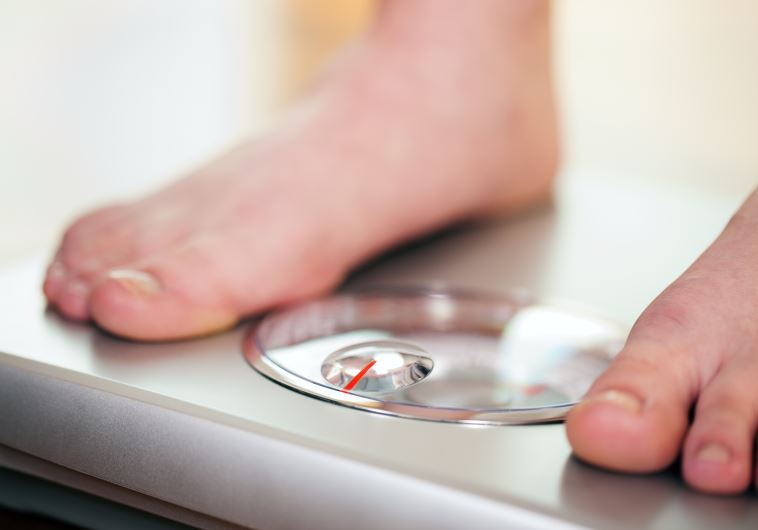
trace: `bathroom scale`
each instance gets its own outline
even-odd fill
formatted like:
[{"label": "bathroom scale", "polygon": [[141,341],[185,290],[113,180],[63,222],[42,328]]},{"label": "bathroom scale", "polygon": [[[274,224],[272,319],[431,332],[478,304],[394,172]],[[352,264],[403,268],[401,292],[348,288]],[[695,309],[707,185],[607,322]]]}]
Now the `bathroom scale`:
[{"label": "bathroom scale", "polygon": [[185,342],[142,344],[115,338],[91,326],[68,322],[46,309],[40,289],[44,257],[4,266],[0,277],[0,465],[193,526],[212,528],[518,528],[596,529],[751,528],[758,526],[758,508],[754,493],[733,497],[710,497],[686,489],[676,468],[648,476],[627,476],[596,469],[573,458],[561,419],[618,351],[632,322],[647,303],[694,259],[725,224],[740,198],[665,185],[626,187],[588,178],[565,181],[552,204],[515,217],[495,218],[451,229],[382,257],[357,272],[336,293],[256,317],[223,334]]}]

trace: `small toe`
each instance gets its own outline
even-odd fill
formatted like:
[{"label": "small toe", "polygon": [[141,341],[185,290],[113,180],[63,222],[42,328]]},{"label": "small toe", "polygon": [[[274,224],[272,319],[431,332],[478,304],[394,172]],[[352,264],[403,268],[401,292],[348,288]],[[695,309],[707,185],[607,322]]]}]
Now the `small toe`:
[{"label": "small toe", "polygon": [[90,287],[88,283],[74,278],[69,278],[60,288],[56,295],[53,303],[60,313],[68,319],[78,321],[86,321],[90,318],[89,305],[89,301]]},{"label": "small toe", "polygon": [[688,484],[695,489],[709,493],[730,494],[739,493],[747,489],[751,482],[756,424],[758,420],[758,387],[755,383],[758,378],[758,367],[754,360],[736,358],[729,360],[702,392],[696,408],[694,421],[687,436],[683,454],[683,475]]},{"label": "small toe", "polygon": [[49,302],[53,302],[58,294],[61,292],[66,282],[67,276],[65,265],[60,261],[56,259],[48,266],[43,285],[43,292],[46,298]]}]

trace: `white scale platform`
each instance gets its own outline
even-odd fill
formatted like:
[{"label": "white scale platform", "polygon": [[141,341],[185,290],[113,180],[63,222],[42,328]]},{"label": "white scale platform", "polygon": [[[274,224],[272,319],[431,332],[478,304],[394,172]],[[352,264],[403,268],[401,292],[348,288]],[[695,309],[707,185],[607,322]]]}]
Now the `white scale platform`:
[{"label": "white scale platform", "polygon": [[[193,342],[151,345],[122,342],[87,326],[67,323],[46,310],[39,288],[43,262],[39,260],[2,270],[0,282],[0,463],[199,526],[273,528],[582,528],[653,529],[757,528],[758,504],[753,494],[732,498],[707,497],[687,490],[674,471],[646,477],[628,477],[594,469],[573,460],[560,423],[519,426],[476,426],[392,417],[339,406],[295,392],[266,379],[250,367],[242,355],[243,329]],[[740,200],[671,188],[618,188],[587,180],[562,189],[555,206],[517,218],[463,228],[429,240],[376,263],[351,280],[351,286],[440,282],[476,289],[525,287],[538,295],[573,301],[628,326],[648,301],[686,266],[719,231]]]}]

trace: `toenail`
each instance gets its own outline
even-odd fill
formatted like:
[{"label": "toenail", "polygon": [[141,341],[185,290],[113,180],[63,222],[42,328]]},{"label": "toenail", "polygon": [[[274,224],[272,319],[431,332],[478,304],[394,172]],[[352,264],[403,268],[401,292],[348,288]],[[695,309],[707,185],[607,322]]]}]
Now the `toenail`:
[{"label": "toenail", "polygon": [[696,459],[702,461],[718,463],[726,462],[730,459],[731,455],[730,451],[724,446],[718,443],[708,443],[699,450],[696,455]]},{"label": "toenail", "polygon": [[642,408],[642,401],[637,397],[630,393],[616,390],[608,390],[587,398],[582,402],[587,404],[594,403],[605,403],[615,405],[620,407],[631,413],[638,414]]},{"label": "toenail", "polygon": [[142,271],[127,269],[115,269],[107,272],[107,278],[117,282],[129,292],[136,295],[146,295],[155,293],[160,290],[160,285],[157,279],[152,275]]}]

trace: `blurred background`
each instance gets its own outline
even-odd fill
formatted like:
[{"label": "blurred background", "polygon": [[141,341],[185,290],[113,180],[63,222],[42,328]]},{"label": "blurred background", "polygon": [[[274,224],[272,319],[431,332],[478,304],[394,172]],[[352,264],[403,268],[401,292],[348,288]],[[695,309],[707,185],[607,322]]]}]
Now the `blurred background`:
[{"label": "blurred background", "polygon": [[[339,49],[362,32],[375,5],[369,0],[64,0],[3,0],[0,4],[0,262],[39,252],[51,252],[66,223],[88,208],[115,199],[125,199],[160,186],[249,134],[262,134]],[[554,3],[554,43],[558,98],[561,106],[565,160],[562,179],[588,178],[639,183],[662,179],[711,194],[748,193],[758,176],[758,4],[750,0],[683,0],[626,2],[619,0],[573,0]]]}]

